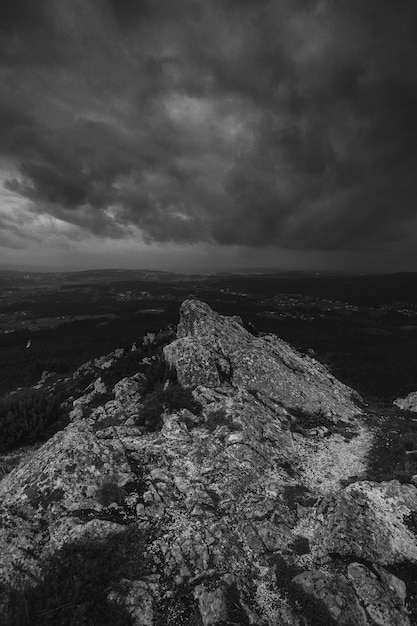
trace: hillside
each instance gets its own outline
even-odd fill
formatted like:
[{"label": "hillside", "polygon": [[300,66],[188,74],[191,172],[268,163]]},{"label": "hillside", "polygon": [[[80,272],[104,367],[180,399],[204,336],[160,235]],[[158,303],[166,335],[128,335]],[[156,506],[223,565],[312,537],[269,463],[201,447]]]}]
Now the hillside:
[{"label": "hillside", "polygon": [[33,624],[132,624],[136,626],[319,625],[407,626],[416,623],[417,561],[417,488],[410,482],[372,480],[381,418],[371,412],[356,392],[336,379],[317,359],[305,356],[274,335],[255,336],[245,329],[239,317],[223,317],[198,300],[184,301],[175,337],[171,331],[149,336],[131,352],[118,351],[80,367],[71,377],[45,376],[36,386],[39,393],[59,396],[63,416],[45,443],[3,452],[4,476],[0,484],[0,612],[6,626]]}]

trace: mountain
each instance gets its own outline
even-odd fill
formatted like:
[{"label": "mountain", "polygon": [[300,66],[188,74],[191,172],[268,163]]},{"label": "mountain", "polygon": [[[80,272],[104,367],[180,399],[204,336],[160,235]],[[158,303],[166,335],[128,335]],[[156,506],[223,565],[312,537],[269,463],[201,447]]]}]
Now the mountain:
[{"label": "mountain", "polygon": [[[319,624],[407,626],[416,623],[417,521],[417,488],[411,483],[368,481],[369,456],[375,441],[375,427],[361,398],[316,360],[298,352],[274,335],[251,335],[239,318],[220,316],[199,300],[188,300],[182,303],[177,331],[148,336],[129,352],[119,351],[87,363],[66,379],[45,373],[36,387],[37,393],[60,394],[69,422],[45,442],[16,452],[18,463],[0,482],[0,611],[4,624],[133,624],[137,626],[287,625],[304,626]],[[17,463],[4,453],[3,462]]]}]

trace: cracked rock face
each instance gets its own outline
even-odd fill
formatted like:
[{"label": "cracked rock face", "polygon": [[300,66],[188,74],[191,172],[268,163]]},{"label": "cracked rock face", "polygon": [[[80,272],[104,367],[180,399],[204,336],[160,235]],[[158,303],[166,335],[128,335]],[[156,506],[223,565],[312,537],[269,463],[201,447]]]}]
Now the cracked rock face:
[{"label": "cracked rock face", "polygon": [[[287,408],[304,409],[310,412],[323,410],[348,419],[358,413],[358,408],[352,399],[356,394],[332,376],[321,364],[307,356],[302,356],[282,340],[272,335],[256,339],[235,320],[218,315],[202,302],[190,300],[183,303],[180,312],[181,318],[178,327],[178,336],[180,340],[191,340],[201,349],[205,349],[215,362],[218,372],[235,386],[263,394],[277,402],[281,402]],[[181,361],[181,350],[175,365],[182,376],[186,366]],[[212,359],[206,371],[212,373]]]},{"label": "cracked rock face", "polygon": [[[193,300],[182,304],[177,339],[163,349],[167,375],[150,391],[144,383],[144,373],[125,378],[114,386],[114,399],[89,411],[87,401],[72,423],[28,457],[0,483],[0,612],[7,624],[14,624],[17,602],[24,603],[35,624],[49,612],[39,600],[49,586],[53,586],[52,609],[62,615],[65,599],[57,582],[64,576],[63,589],[68,583],[63,568],[78,563],[73,580],[100,580],[101,588],[93,590],[102,606],[122,611],[124,622],[139,626],[252,624],[257,626],[335,624],[374,626],[412,624],[412,581],[417,563],[415,520],[417,516],[417,488],[396,482],[374,483],[361,479],[372,437],[356,404],[354,392],[334,378],[319,362],[300,354],[275,336],[255,338],[236,319],[220,316],[203,303]],[[89,612],[88,596],[75,600],[66,603],[78,605],[71,624],[96,623]],[[166,400],[181,388],[185,405]],[[154,412],[151,429],[144,427],[144,412]],[[100,623],[116,623],[104,613]]]}]

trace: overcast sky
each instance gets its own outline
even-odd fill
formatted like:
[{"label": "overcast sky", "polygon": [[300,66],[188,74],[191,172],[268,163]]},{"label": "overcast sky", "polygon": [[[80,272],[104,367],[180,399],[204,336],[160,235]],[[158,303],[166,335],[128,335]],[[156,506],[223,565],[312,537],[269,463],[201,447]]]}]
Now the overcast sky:
[{"label": "overcast sky", "polygon": [[287,268],[378,270],[417,269],[417,1],[411,0],[79,0],[0,0],[0,262],[57,267],[151,267],[183,269],[271,266]]}]

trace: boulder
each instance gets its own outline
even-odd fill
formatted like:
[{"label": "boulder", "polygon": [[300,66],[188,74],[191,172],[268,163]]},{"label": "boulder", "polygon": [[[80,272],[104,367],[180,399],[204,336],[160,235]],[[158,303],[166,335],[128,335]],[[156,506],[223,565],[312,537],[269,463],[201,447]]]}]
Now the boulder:
[{"label": "boulder", "polygon": [[398,398],[394,401],[394,405],[398,407],[403,410],[417,412],[417,392],[413,392],[402,398]]}]

